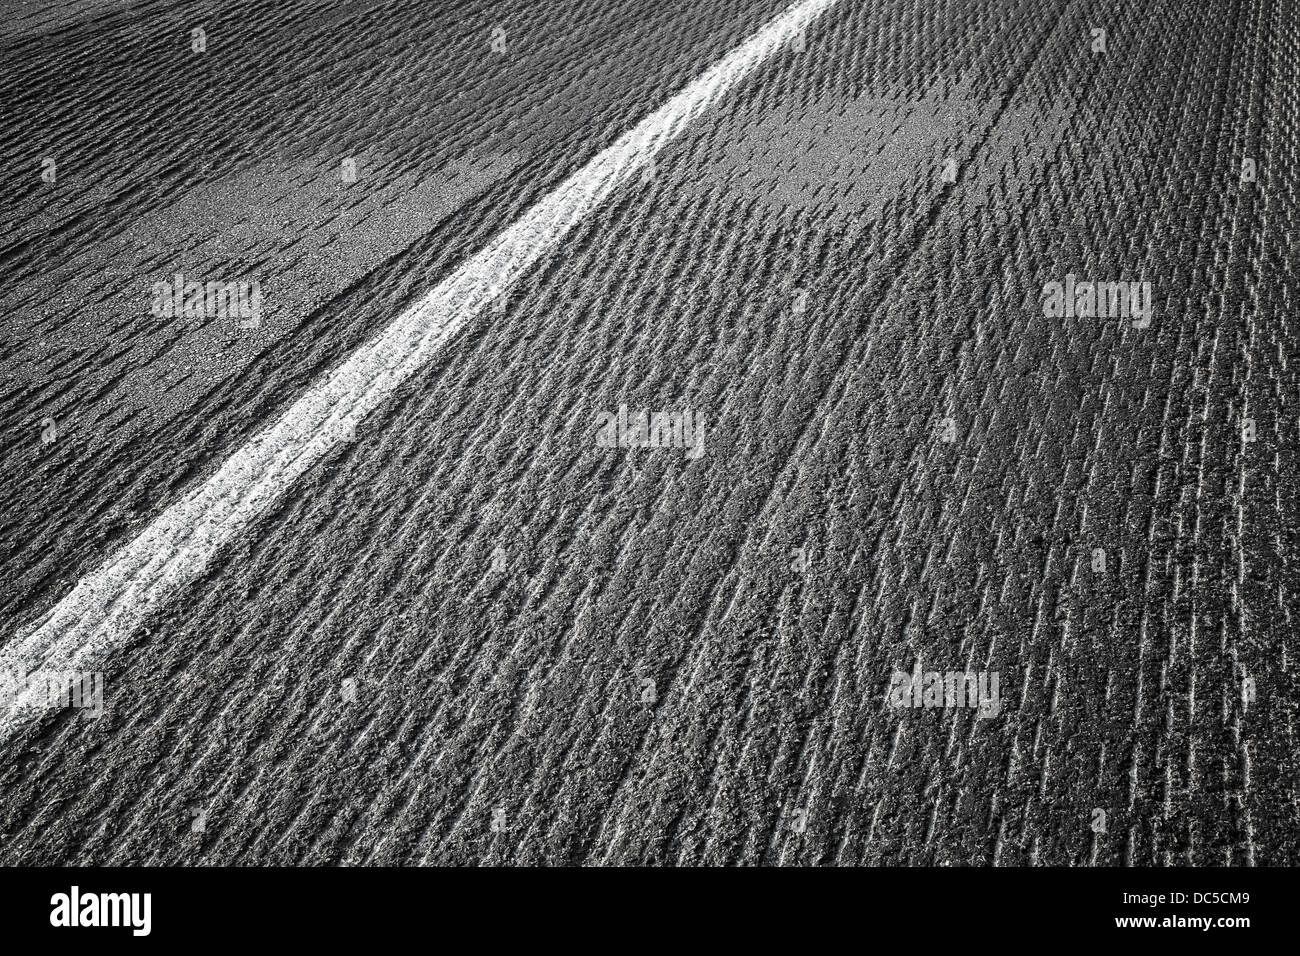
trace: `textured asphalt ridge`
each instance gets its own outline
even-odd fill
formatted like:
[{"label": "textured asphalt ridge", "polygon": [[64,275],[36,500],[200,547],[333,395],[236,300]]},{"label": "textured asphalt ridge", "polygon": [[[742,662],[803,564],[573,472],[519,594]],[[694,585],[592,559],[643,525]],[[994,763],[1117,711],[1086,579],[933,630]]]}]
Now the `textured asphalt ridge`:
[{"label": "textured asphalt ridge", "polygon": [[[1294,628],[1296,505],[1295,237],[1299,26],[1288,4],[845,3],[810,35],[808,50],[774,60],[660,156],[656,177],[620,194],[511,293],[505,314],[484,314],[245,540],[105,663],[110,712],[93,722],[64,711],[42,719],[0,753],[0,861],[7,863],[1294,863],[1297,853]],[[138,5],[131,14],[85,12],[6,46],[4,303],[0,636],[29,622],[333,364],[564,177],[781,8],[781,4],[480,4],[444,11],[393,1],[330,21],[315,4]],[[269,319],[256,333],[180,328],[148,315],[148,285],[177,270],[220,276],[264,275]],[[1038,293],[1063,275],[1151,280],[1157,312],[1148,330],[1110,319],[1045,319]],[[1000,714],[888,708],[890,676],[922,669],[998,671]],[[596,447],[596,415],[621,405],[704,414],[706,453]],[[187,54],[193,16],[213,25],[201,65]],[[487,36],[499,22],[520,49],[492,55]],[[344,155],[362,157],[359,183],[335,181]],[[53,190],[38,177],[47,152],[60,158]],[[1107,53],[1090,52],[1091,27],[1107,29]],[[1257,159],[1258,182],[1239,181],[1244,156]],[[52,445],[39,439],[46,415],[61,423]]]}]

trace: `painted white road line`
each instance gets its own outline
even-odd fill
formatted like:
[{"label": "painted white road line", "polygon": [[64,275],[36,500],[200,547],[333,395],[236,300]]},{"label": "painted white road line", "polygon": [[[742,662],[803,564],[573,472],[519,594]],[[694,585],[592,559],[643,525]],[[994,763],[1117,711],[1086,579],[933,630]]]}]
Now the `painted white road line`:
[{"label": "painted white road line", "polygon": [[[277,420],[229,458],[215,474],[157,517],[138,537],[82,581],[27,632],[14,637],[0,653],[0,676],[36,670],[81,671],[126,637],[172,593],[201,575],[219,549],[267,513],[288,488],[431,358],[455,332],[559,242],[566,233],[650,162],[657,152],[738,83],[790,43],[839,0],[801,0],[776,17],[559,186],[345,362],[316,383]],[[0,714],[0,737],[17,727],[35,702],[29,694],[19,694]]]}]

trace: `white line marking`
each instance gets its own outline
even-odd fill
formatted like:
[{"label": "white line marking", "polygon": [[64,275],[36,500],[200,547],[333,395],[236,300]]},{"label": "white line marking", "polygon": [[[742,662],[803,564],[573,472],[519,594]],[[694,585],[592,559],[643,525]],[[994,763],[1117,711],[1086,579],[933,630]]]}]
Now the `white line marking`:
[{"label": "white line marking", "polygon": [[[784,11],[558,187],[344,363],[315,384],[276,421],[229,458],[215,474],[157,517],[138,537],[82,581],[27,633],[16,636],[0,653],[0,677],[41,668],[76,672],[134,631],[147,614],[204,571],[219,548],[266,514],[287,489],[406,380],[426,364],[454,333],[547,252],[705,110],[794,39],[840,0],[803,0]],[[34,701],[22,693],[0,715],[0,738],[16,728]]]}]

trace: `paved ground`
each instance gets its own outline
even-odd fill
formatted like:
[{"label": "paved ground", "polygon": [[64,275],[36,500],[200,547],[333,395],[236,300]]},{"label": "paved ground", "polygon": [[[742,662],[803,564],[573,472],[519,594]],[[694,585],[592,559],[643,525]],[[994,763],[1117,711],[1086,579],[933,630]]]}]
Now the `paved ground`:
[{"label": "paved ground", "polygon": [[[1293,320],[1300,263],[1300,16],[1283,0],[1125,4],[1055,0],[840,0],[806,35],[726,95],[454,339],[201,576],[102,657],[108,712],[93,720],[67,708],[33,714],[0,748],[0,863],[1289,864],[1299,860],[1295,594],[1300,585],[1300,345]],[[394,317],[650,112],[787,7],[782,0],[559,2],[90,1],[51,6],[4,2],[0,271],[0,641],[11,641]],[[260,282],[264,308],[256,329],[224,316],[180,320],[151,314],[152,287],[175,275]],[[705,429],[704,449],[601,447],[601,415],[621,408],[691,412]],[[1150,283],[1151,320],[1044,314],[1044,285],[1087,280]],[[998,676],[997,707],[897,707],[890,685],[911,671]]]}]

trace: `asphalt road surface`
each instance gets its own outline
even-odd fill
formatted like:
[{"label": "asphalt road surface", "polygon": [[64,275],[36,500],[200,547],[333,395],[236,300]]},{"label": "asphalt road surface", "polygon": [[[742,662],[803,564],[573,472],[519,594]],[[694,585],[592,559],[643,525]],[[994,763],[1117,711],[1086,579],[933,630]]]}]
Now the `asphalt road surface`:
[{"label": "asphalt road surface", "polygon": [[[704,0],[470,0],[89,0],[0,4],[0,101],[0,680],[0,864],[1294,864],[1300,861],[1297,592],[1300,587],[1300,14],[1290,0]],[[37,691],[70,680],[66,706]]]}]

